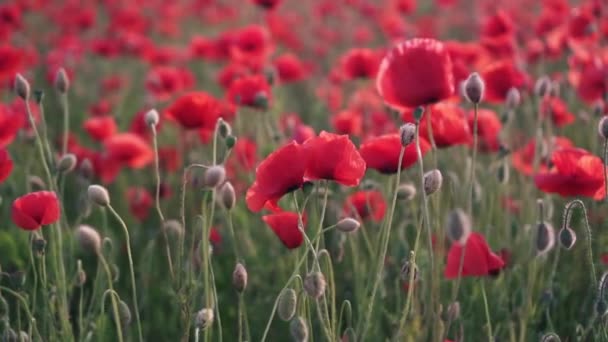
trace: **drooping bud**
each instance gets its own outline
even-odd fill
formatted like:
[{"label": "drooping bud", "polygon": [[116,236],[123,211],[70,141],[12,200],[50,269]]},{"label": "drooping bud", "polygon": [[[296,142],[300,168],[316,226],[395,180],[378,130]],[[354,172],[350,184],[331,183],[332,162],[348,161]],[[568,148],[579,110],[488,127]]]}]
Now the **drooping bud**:
[{"label": "drooping bud", "polygon": [[336,224],[336,228],[340,231],[345,233],[349,233],[354,232],[358,230],[360,226],[360,222],[355,219],[349,217],[341,220]]},{"label": "drooping bud", "polygon": [[67,93],[68,90],[70,85],[69,79],[66,72],[64,68],[60,68],[57,72],[55,76],[54,84],[55,88],[59,93],[63,94]]},{"label": "drooping bud", "polygon": [[566,249],[571,249],[574,245],[576,241],[576,233],[571,228],[567,227],[560,229],[559,236],[559,240],[561,245]]},{"label": "drooping bud", "polygon": [[214,313],[212,309],[208,308],[204,308],[198,312],[195,318],[195,325],[198,329],[203,330],[207,329],[208,327],[212,325],[214,318]]},{"label": "drooping bud", "polygon": [[608,116],[603,116],[600,120],[598,124],[598,131],[600,136],[605,139],[608,139]]},{"label": "drooping bud", "polygon": [[417,191],[416,192],[416,188],[413,184],[407,183],[399,185],[399,186],[397,190],[397,198],[401,200],[405,200],[408,201],[412,200],[415,196]]},{"label": "drooping bud", "polygon": [[295,314],[297,305],[297,296],[296,291],[290,288],[288,288],[283,290],[279,296],[277,308],[277,313],[280,319],[284,321],[288,321],[292,319]]},{"label": "drooping bud", "polygon": [[404,281],[409,282],[411,277],[413,276],[413,282],[416,282],[418,279],[418,268],[415,264],[412,268],[412,263],[409,261],[405,261],[402,266],[400,272],[401,279]]},{"label": "drooping bud", "polygon": [[57,169],[60,173],[65,174],[69,173],[69,172],[73,171],[77,164],[77,158],[75,155],[71,153],[67,153],[60,158],[57,164]]},{"label": "drooping bud", "polygon": [[447,219],[446,226],[446,230],[448,238],[453,242],[457,242],[462,245],[464,245],[470,234],[472,230],[471,227],[471,221],[468,215],[462,210],[462,209],[458,208],[450,212]]},{"label": "drooping bud", "polygon": [[180,236],[184,234],[184,229],[182,225],[179,221],[174,219],[171,219],[164,222],[162,228],[166,232],[171,235]]},{"label": "drooping bud", "polygon": [[304,342],[308,341],[308,336],[309,334],[308,327],[304,318],[300,317],[296,317],[291,321],[290,326],[290,331],[293,338],[295,342]]},{"label": "drooping bud", "polygon": [[438,169],[434,169],[425,173],[423,178],[424,190],[427,195],[431,195],[440,189],[442,184],[443,179],[442,174]]},{"label": "drooping bud", "polygon": [[80,163],[79,172],[80,174],[84,179],[89,180],[93,178],[94,174],[94,168],[92,163],[90,159],[86,158]]},{"label": "drooping bud", "polygon": [[559,336],[557,334],[553,333],[546,333],[541,337],[540,342],[561,342],[561,340]]},{"label": "drooping bud", "polygon": [[17,74],[15,77],[14,85],[14,89],[17,95],[26,101],[29,100],[31,92],[29,83],[21,74]]},{"label": "drooping bud", "polygon": [[28,185],[31,187],[32,191],[40,191],[48,189],[44,181],[39,177],[34,175],[31,175],[27,177]]},{"label": "drooping bud", "polygon": [[536,234],[535,245],[537,256],[543,255],[552,249],[555,243],[555,233],[554,228],[549,223],[542,222],[537,225],[537,230]]},{"label": "drooping bud", "polygon": [[130,324],[132,320],[132,316],[131,311],[129,307],[124,301],[120,300],[119,305],[118,311],[119,311],[120,322],[123,327],[128,327]]},{"label": "drooping bud", "polygon": [[100,185],[90,185],[87,191],[88,197],[91,202],[96,204],[100,206],[108,206],[110,203],[110,197],[108,192],[106,188]]},{"label": "drooping bud", "polygon": [[545,75],[545,76],[540,77],[536,82],[534,88],[534,92],[537,97],[542,97],[540,98],[547,96],[551,88],[551,81],[549,77]]},{"label": "drooping bud", "polygon": [[228,210],[229,210],[233,209],[236,203],[236,197],[234,188],[230,182],[226,182],[220,187],[219,192],[219,199],[222,205]]},{"label": "drooping bud", "polygon": [[414,141],[415,137],[416,125],[411,123],[407,123],[403,125],[402,125],[399,130],[400,134],[401,144],[404,148],[410,144]]},{"label": "drooping bud", "polygon": [[508,183],[510,174],[510,169],[508,161],[505,159],[499,166],[497,172],[497,178],[501,184],[505,184]]},{"label": "drooping bud", "polygon": [[243,292],[246,288],[248,280],[248,274],[246,268],[241,263],[237,263],[233,272],[232,277],[232,282],[234,287],[236,291],[240,293]]},{"label": "drooping bud", "polygon": [[483,98],[484,93],[485,89],[485,84],[483,80],[478,73],[474,72],[475,73],[470,74],[468,78],[464,82],[464,94],[469,101],[475,104],[479,104]]},{"label": "drooping bud", "polygon": [[210,188],[214,188],[222,184],[225,180],[226,175],[225,168],[220,165],[215,165],[207,169],[203,177],[203,186]]},{"label": "drooping bud", "polygon": [[507,92],[505,104],[507,108],[507,109],[512,110],[518,107],[521,101],[521,95],[518,89],[514,87],[513,87],[511,88],[510,88],[508,92]]},{"label": "drooping bud", "polygon": [[47,243],[43,236],[34,236],[32,240],[32,250],[35,256],[40,256],[44,255],[46,248]]},{"label": "drooping bud", "polygon": [[76,230],[76,238],[80,246],[83,251],[89,251],[95,254],[99,254],[101,250],[101,246],[102,240],[100,234],[92,227],[87,225],[81,224]]},{"label": "drooping bud", "polygon": [[218,120],[218,132],[221,137],[225,139],[232,134],[232,129],[229,123],[224,120],[221,118],[219,119]]},{"label": "drooping bud", "polygon": [[314,299],[319,299],[324,294],[326,287],[326,281],[324,276],[321,272],[315,271],[317,272],[312,272],[307,275],[304,280],[304,289],[307,294]]},{"label": "drooping bud", "polygon": [[159,114],[157,110],[156,109],[152,109],[145,113],[144,120],[147,126],[157,126],[159,122]]}]

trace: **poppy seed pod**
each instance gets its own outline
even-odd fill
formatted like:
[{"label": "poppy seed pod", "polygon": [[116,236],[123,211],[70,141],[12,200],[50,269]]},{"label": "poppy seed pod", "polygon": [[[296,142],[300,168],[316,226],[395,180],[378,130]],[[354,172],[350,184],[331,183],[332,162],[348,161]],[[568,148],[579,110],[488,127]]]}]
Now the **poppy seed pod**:
[{"label": "poppy seed pod", "polygon": [[441,188],[443,179],[442,174],[438,169],[434,169],[425,173],[423,178],[424,190],[427,195],[431,195],[437,191]]},{"label": "poppy seed pod", "polygon": [[296,291],[290,288],[288,288],[283,290],[279,296],[277,308],[277,312],[280,319],[284,321],[288,321],[292,319],[295,314],[296,309],[297,305],[297,296]]},{"label": "poppy seed pod", "polygon": [[14,85],[14,89],[17,95],[26,101],[29,100],[31,92],[29,83],[21,74],[17,74],[15,77]]},{"label": "poppy seed pod", "polygon": [[409,123],[405,123],[407,124],[402,125],[399,130],[400,134],[401,144],[404,148],[413,142],[415,138],[416,128],[415,124]]},{"label": "poppy seed pod", "polygon": [[232,277],[232,281],[233,285],[237,292],[242,293],[246,288],[248,280],[248,274],[246,268],[241,263],[237,263],[233,272]]},{"label": "poppy seed pod", "polygon": [[447,219],[446,226],[446,230],[448,238],[453,242],[457,242],[463,245],[465,244],[467,239],[471,232],[471,221],[467,214],[462,210],[462,209],[458,208],[450,212]]},{"label": "poppy seed pod", "polygon": [[324,294],[326,287],[326,281],[324,275],[320,272],[312,272],[307,275],[304,280],[304,289],[307,294],[314,299],[319,299]]},{"label": "poppy seed pod", "polygon": [[534,92],[536,96],[540,97],[544,97],[548,95],[551,89],[551,81],[549,77],[547,76],[541,76],[536,82],[534,88]]},{"label": "poppy seed pod", "polygon": [[156,109],[152,109],[145,113],[144,120],[147,126],[154,126],[158,125],[159,119],[159,114],[157,110]]},{"label": "poppy seed pod", "polygon": [[61,173],[66,174],[72,171],[76,167],[77,163],[77,158],[74,154],[70,153],[67,153],[60,158],[57,164],[57,170]]},{"label": "poppy seed pod", "polygon": [[88,197],[91,202],[96,204],[100,206],[108,206],[110,203],[110,199],[109,194],[106,188],[100,185],[90,185],[87,191]]},{"label": "poppy seed pod", "polygon": [[509,110],[513,110],[518,107],[521,101],[521,95],[518,89],[513,87],[512,89],[511,87],[507,93],[505,104],[506,106]]},{"label": "poppy seed pod", "polygon": [[54,84],[55,89],[60,93],[63,94],[67,93],[68,90],[70,85],[69,79],[66,72],[64,68],[60,68],[55,75]]},{"label": "poppy seed pod", "polygon": [[219,190],[219,199],[224,207],[228,210],[229,210],[233,209],[236,203],[236,197],[234,188],[231,183],[227,181],[222,185],[221,186]]},{"label": "poppy seed pod", "polygon": [[598,124],[598,131],[600,136],[605,139],[608,139],[608,116],[603,116],[600,120]]},{"label": "poppy seed pod", "polygon": [[222,184],[225,180],[226,175],[225,168],[220,165],[215,165],[207,169],[203,177],[203,186],[210,188],[214,188]]},{"label": "poppy seed pod", "polygon": [[552,249],[555,243],[555,233],[553,228],[549,223],[542,222],[537,225],[537,230],[536,234],[535,245],[536,251],[538,256],[542,255],[546,253]]},{"label": "poppy seed pod", "polygon": [[296,317],[291,321],[290,326],[290,332],[295,342],[307,342],[309,333],[308,327],[304,318],[300,317]]},{"label": "poppy seed pod", "polygon": [[101,250],[101,242],[102,240],[99,233],[92,227],[87,225],[80,225],[76,230],[76,237],[78,242],[80,246],[83,251],[91,251],[95,253],[95,254],[99,254]]},{"label": "poppy seed pod", "polygon": [[336,228],[340,231],[345,233],[349,233],[357,231],[360,227],[360,222],[353,218],[348,217],[341,220],[336,224]]},{"label": "poppy seed pod", "polygon": [[572,248],[574,245],[576,241],[576,233],[570,228],[565,227],[560,230],[559,235],[559,239],[560,243],[564,248],[568,250]]},{"label": "poppy seed pod", "polygon": [[398,186],[397,193],[397,198],[401,200],[405,200],[409,201],[413,199],[415,197],[417,190],[416,192],[416,188],[413,184],[407,183],[406,184],[402,184]]},{"label": "poppy seed pod", "polygon": [[475,104],[479,104],[483,98],[484,93],[485,89],[485,84],[483,80],[478,73],[474,72],[464,81],[464,94],[467,99],[471,102]]},{"label": "poppy seed pod", "polygon": [[204,308],[198,312],[195,318],[195,325],[197,329],[204,330],[208,328],[208,327],[212,325],[214,318],[214,313],[212,309],[208,308]]},{"label": "poppy seed pod", "polygon": [[120,322],[123,327],[125,327],[129,326],[132,320],[132,315],[131,311],[129,307],[125,302],[121,300],[119,303],[119,314]]}]

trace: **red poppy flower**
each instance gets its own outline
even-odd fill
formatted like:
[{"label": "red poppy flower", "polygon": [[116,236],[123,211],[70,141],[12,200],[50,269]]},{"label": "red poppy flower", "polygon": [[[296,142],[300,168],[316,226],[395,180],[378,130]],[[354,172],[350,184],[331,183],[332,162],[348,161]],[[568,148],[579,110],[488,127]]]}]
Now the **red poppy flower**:
[{"label": "red poppy flower", "polygon": [[20,72],[25,65],[25,52],[14,47],[10,45],[0,45],[0,84],[5,84],[13,79],[16,73]]},{"label": "red poppy flower", "polygon": [[117,133],[117,126],[114,117],[109,115],[100,116],[92,117],[86,120],[83,124],[83,128],[89,135],[92,139],[98,141],[102,141],[111,136]]},{"label": "red poppy flower", "polygon": [[194,76],[189,70],[167,66],[157,66],[151,70],[146,77],[145,84],[147,91],[159,101],[163,101],[168,100],[171,96],[184,90],[190,87],[194,84]]},{"label": "red poppy flower", "polygon": [[[381,173],[386,174],[396,173],[398,169],[398,165],[399,157],[402,146],[399,134],[387,134],[380,136],[371,138],[362,144],[359,151],[366,163],[367,168],[374,169]],[[401,169],[408,168],[417,162],[418,158],[415,144],[413,143],[406,147],[401,165]],[[430,145],[422,136],[420,139],[420,146],[423,157],[430,148]]]},{"label": "red poppy flower", "polygon": [[251,0],[253,3],[265,9],[270,10],[274,9],[275,8],[280,4],[281,0]]},{"label": "red poppy flower", "polygon": [[[535,153],[536,143],[535,139],[531,139],[526,145],[513,152],[512,157],[513,167],[525,175],[533,175],[533,165]],[[564,137],[554,136],[551,142],[552,146],[548,147],[543,146],[542,150],[545,152],[549,150],[554,151],[561,148],[570,147],[575,147],[569,139]],[[549,169],[549,159],[547,155],[542,155],[540,159],[539,168],[539,172],[547,172]],[[543,142],[543,144],[547,144],[549,142]]]},{"label": "red poppy flower", "polygon": [[[129,132],[136,134],[142,137],[142,138],[146,138],[150,136],[151,132],[149,125],[146,123],[145,118],[146,114],[150,109],[144,109],[137,112],[132,118],[129,127]],[[163,121],[161,117],[156,127],[157,132],[161,130],[162,125]]]},{"label": "red poppy flower", "polygon": [[[464,256],[461,273],[461,277],[472,276],[482,276],[493,275],[500,271],[504,266],[504,261],[497,255],[492,252],[489,247],[483,235],[473,231],[468,238],[464,247]],[[463,247],[460,243],[456,242],[452,244],[448,253],[446,266],[444,274],[447,279],[454,279],[458,277],[460,267],[461,255],[463,251]]]},{"label": "red poppy flower", "polygon": [[250,65],[257,66],[263,64],[272,51],[273,47],[270,35],[265,27],[257,25],[250,25],[236,32],[234,43],[231,47],[231,55],[234,60]]},{"label": "red poppy flower", "polygon": [[132,215],[137,218],[140,222],[145,220],[148,216],[151,209],[154,201],[151,194],[144,188],[138,187],[131,187],[127,189],[126,198],[129,205],[129,209]]},{"label": "red poppy flower", "polygon": [[[239,138],[233,150],[232,155],[229,160],[229,164],[235,164],[235,168],[247,171],[254,170],[257,160],[257,145],[254,140],[247,138]],[[235,163],[231,163],[232,160]]]},{"label": "red poppy flower", "polygon": [[222,237],[217,228],[216,227],[212,227],[210,230],[209,235],[209,240],[216,248],[222,241]]},{"label": "red poppy flower", "polygon": [[13,202],[11,214],[12,220],[16,225],[25,230],[34,230],[38,229],[42,226],[52,224],[59,220],[60,212],[59,202],[55,193],[48,191],[40,191],[27,194],[18,198]]},{"label": "red poppy flower", "polygon": [[227,96],[231,103],[238,105],[264,109],[271,102],[271,89],[266,79],[263,75],[249,75],[251,76],[246,76],[233,81],[228,90]]},{"label": "red poppy flower", "polygon": [[16,113],[7,106],[0,104],[0,148],[3,148],[9,145],[15,138],[18,132],[24,125],[25,121],[25,117],[20,113]]},{"label": "red poppy flower", "polygon": [[[300,246],[304,240],[302,232],[298,229],[299,215],[295,212],[281,211],[261,217],[264,221],[273,231],[285,246],[289,249],[294,249]],[[306,225],[306,221],[304,216],[303,218],[304,228]]]},{"label": "red poppy flower", "polygon": [[[464,110],[459,106],[452,104],[446,104],[441,103],[429,107],[430,115],[424,115],[420,123],[420,134],[429,141],[428,132],[428,117],[431,117],[433,136],[435,143],[438,148],[448,147],[457,145],[470,144],[472,137]],[[403,112],[402,118],[406,122],[415,122],[413,115],[413,110],[407,110]]]},{"label": "red poppy flower", "polygon": [[304,79],[308,76],[308,72],[307,68],[301,60],[294,54],[290,53],[286,53],[276,58],[273,63],[277,71],[277,73],[281,82],[284,83],[296,82]]},{"label": "red poppy flower", "polygon": [[205,92],[200,91],[184,95],[175,100],[165,111],[165,115],[169,118],[179,123],[185,129],[199,129],[203,128],[213,130],[219,117],[221,109],[220,101]]},{"label": "red poppy flower", "polygon": [[600,99],[608,92],[608,66],[600,61],[597,60],[592,63],[588,63],[584,65],[574,84],[580,97],[586,102],[591,104]]},{"label": "red poppy flower", "polygon": [[535,182],[537,187],[541,190],[548,193],[555,193],[565,196],[582,196],[589,197],[599,200],[605,197],[603,169],[603,163],[600,158],[581,148],[562,148],[554,152],[551,159],[553,167],[550,171],[541,173],[535,176]]},{"label": "red poppy flower", "polygon": [[268,202],[273,205],[284,195],[301,187],[304,181],[303,179],[307,161],[302,146],[295,142],[291,143],[278,149],[269,155],[266,159],[261,162],[256,171],[256,178],[254,182],[248,190],[246,196],[247,207],[254,212],[260,211],[264,206]]},{"label": "red poppy flower", "polygon": [[1,150],[0,148],[0,183],[4,182],[9,176],[13,168],[13,162],[7,150],[2,148]]},{"label": "red poppy flower", "polygon": [[350,195],[346,200],[343,208],[345,215],[350,216],[356,215],[363,220],[371,219],[372,221],[378,222],[382,220],[385,214],[387,205],[385,199],[380,191],[373,190],[371,191],[359,191]]},{"label": "red poppy flower", "polygon": [[380,62],[380,56],[376,51],[365,48],[353,48],[341,57],[340,64],[343,76],[350,80],[363,78],[366,79],[371,79],[376,77]]},{"label": "red poppy flower", "polygon": [[121,133],[107,138],[104,142],[104,146],[109,158],[117,162],[121,165],[125,165],[135,169],[143,168],[154,160],[154,153],[148,143],[139,136],[132,133]]},{"label": "red poppy flower", "polygon": [[484,23],[482,29],[482,35],[489,37],[494,37],[506,35],[513,35],[515,30],[515,26],[512,19],[505,11],[499,10],[496,14],[487,18]]},{"label": "red poppy flower", "polygon": [[361,112],[350,110],[344,110],[332,116],[331,120],[334,130],[339,134],[347,134],[355,136],[361,136],[363,129],[363,120]]},{"label": "red poppy flower", "polygon": [[216,77],[217,81],[224,89],[228,89],[234,80],[238,79],[245,76],[249,74],[250,71],[248,67],[240,63],[233,62],[233,63],[228,64],[222,68],[219,72]]},{"label": "red poppy flower", "polygon": [[551,97],[543,99],[541,106],[541,112],[543,116],[549,115],[553,123],[558,127],[562,127],[567,125],[575,121],[575,116],[569,112],[567,105],[563,100],[557,97]]},{"label": "red poppy flower", "polygon": [[518,70],[512,61],[504,60],[488,65],[482,72],[482,77],[485,83],[485,87],[484,100],[491,103],[502,103],[506,98],[508,91],[512,88],[521,88],[527,82],[527,76],[522,72]]},{"label": "red poppy flower", "polygon": [[377,89],[387,104],[399,110],[432,104],[450,97],[454,91],[454,86],[451,61],[447,51],[441,42],[431,39],[425,39],[417,38],[400,43],[391,49],[382,61],[376,80]]},{"label": "red poppy flower", "polygon": [[[500,148],[499,134],[502,128],[502,125],[498,116],[494,111],[487,109],[478,109],[478,128],[479,147],[482,152],[497,152]],[[468,117],[469,128],[472,133],[474,130],[474,115],[471,110]]]},{"label": "red poppy flower", "polygon": [[303,146],[306,155],[307,163],[304,179],[308,181],[324,179],[329,180],[333,180],[343,185],[350,186],[355,186],[359,184],[366,171],[365,162],[348,136],[329,133],[322,131],[319,136],[308,140]]}]

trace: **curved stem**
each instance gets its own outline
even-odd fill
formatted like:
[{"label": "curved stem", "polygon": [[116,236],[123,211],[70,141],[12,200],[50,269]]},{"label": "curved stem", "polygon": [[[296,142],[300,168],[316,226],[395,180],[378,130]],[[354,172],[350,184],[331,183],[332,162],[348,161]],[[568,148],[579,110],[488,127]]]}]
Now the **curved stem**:
[{"label": "curved stem", "polygon": [[37,335],[39,339],[39,341],[43,341],[42,337],[39,332],[36,325],[36,320],[29,309],[27,302],[23,296],[22,296],[18,293],[6,287],[0,285],[0,291],[3,291],[10,294],[16,298],[17,300],[21,302],[28,317],[30,321],[30,323]]},{"label": "curved stem", "polygon": [[577,198],[566,205],[563,217],[563,224],[562,229],[568,228],[570,224],[571,214],[572,216],[572,210],[575,206],[579,206],[583,211],[583,215],[584,219],[587,238],[588,247],[587,249],[589,262],[591,269],[591,279],[593,287],[596,288],[597,284],[597,279],[595,266],[593,257],[592,248],[592,236],[591,231],[588,220],[586,207],[582,201]]},{"label": "curved stem", "polygon": [[122,328],[120,320],[120,316],[118,308],[118,304],[116,298],[120,299],[116,293],[113,288],[112,279],[112,275],[109,267],[103,255],[99,252],[98,257],[106,273],[106,276],[108,280],[108,285],[109,289],[105,291],[102,297],[101,306],[101,312],[103,313],[105,310],[105,297],[108,292],[114,294],[111,299],[112,299],[112,305],[115,323],[117,331],[118,339],[121,342],[123,341],[123,337]]}]

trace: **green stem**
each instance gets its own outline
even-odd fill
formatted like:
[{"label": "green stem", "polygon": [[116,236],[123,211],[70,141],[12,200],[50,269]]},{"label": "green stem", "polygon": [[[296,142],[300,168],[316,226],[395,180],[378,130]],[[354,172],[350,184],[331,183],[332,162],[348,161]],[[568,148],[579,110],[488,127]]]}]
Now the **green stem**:
[{"label": "green stem", "polygon": [[117,295],[113,288],[113,278],[108,264],[103,255],[99,252],[98,257],[100,262],[106,273],[109,288],[102,297],[101,306],[101,312],[103,313],[105,308],[104,304],[105,300],[105,294],[110,293],[116,294],[111,296],[114,319],[117,331],[118,338],[119,342],[122,342],[124,338],[123,336],[121,323],[117,300],[116,299]]},{"label": "green stem", "polygon": [[485,280],[481,279],[481,288],[484,305],[485,312],[487,324],[488,334],[488,341],[492,342],[493,340],[493,335],[491,321],[489,310],[488,302],[485,287],[484,281]]}]

